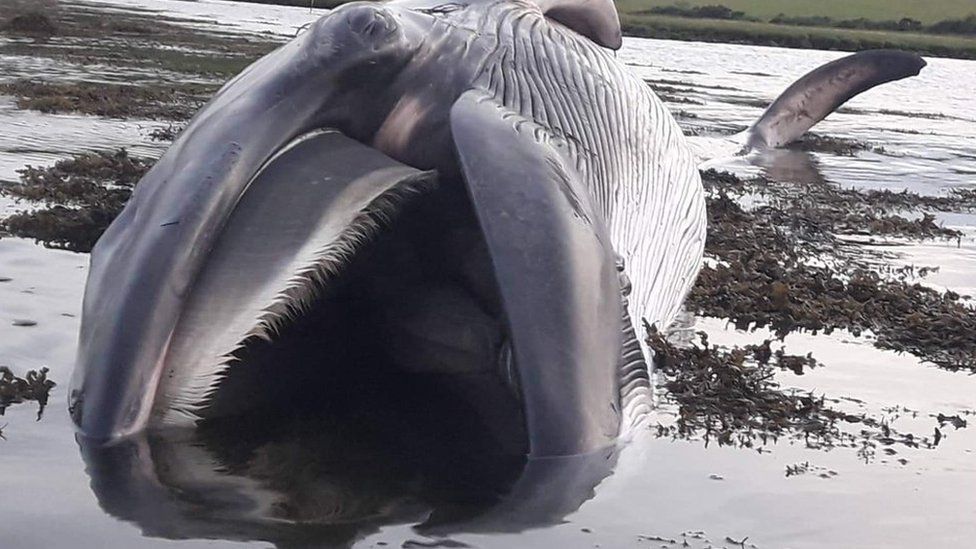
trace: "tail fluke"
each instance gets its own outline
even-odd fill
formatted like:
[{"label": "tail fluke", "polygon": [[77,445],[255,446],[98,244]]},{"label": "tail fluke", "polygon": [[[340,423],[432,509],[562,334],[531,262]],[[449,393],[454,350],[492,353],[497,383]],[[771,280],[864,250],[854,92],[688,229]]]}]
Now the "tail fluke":
[{"label": "tail fluke", "polygon": [[746,133],[748,146],[752,148],[775,148],[791,143],[851,98],[880,84],[918,75],[926,63],[918,54],[896,50],[870,50],[854,54],[823,65],[801,78],[780,95],[764,114]]}]

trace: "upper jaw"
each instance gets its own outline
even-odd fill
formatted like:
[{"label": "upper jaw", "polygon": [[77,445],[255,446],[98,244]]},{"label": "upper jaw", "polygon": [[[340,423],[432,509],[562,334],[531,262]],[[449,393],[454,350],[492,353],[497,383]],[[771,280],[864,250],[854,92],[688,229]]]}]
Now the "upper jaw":
[{"label": "upper jaw", "polygon": [[407,56],[395,47],[398,34],[384,35],[382,49],[335,48],[345,42],[325,39],[341,37],[337,29],[348,26],[343,17],[328,16],[316,23],[309,31],[255,63],[227,84],[198,114],[176,142],[140,182],[126,208],[104,234],[93,250],[83,309],[79,348],[69,396],[73,419],[83,433],[96,438],[115,438],[143,429],[150,420],[157,388],[166,381],[164,366],[188,299],[217,239],[255,175],[296,138],[323,126],[328,119],[351,105],[335,104],[349,97],[339,77],[376,56]]},{"label": "upper jaw", "polygon": [[[82,433],[93,438],[118,438],[157,424],[189,424],[195,421],[239,348],[251,337],[269,337],[287,320],[303,313],[313,299],[390,217],[402,202],[435,186],[434,174],[404,166],[334,130],[314,130],[284,145],[248,178],[245,192],[223,212],[208,212],[206,197],[197,192],[197,210],[181,199],[187,210],[176,222],[152,226],[138,214],[153,217],[167,210],[165,204],[149,209],[137,196],[93,253],[78,362],[71,389],[71,412]],[[184,243],[188,235],[207,231],[209,243],[202,249]],[[218,174],[233,174],[240,168],[220,167]],[[217,186],[206,189],[224,195],[227,189]],[[225,219],[219,227],[213,227],[216,219]]]},{"label": "upper jaw", "polygon": [[306,159],[332,154],[338,163],[348,159],[348,154],[336,149],[336,143],[350,144],[351,140],[331,131],[294,146],[276,163],[259,174],[229,220],[188,297],[167,352],[162,381],[157,390],[153,414],[156,422],[167,424],[188,424],[200,418],[229,368],[239,361],[237,353],[253,340],[274,340],[286,327],[301,319],[341,276],[360,250],[388,225],[403,203],[429,191],[437,184],[433,174],[402,166],[384,168],[367,176],[346,178],[333,174],[324,189],[315,166],[309,166],[307,175],[296,169]]}]

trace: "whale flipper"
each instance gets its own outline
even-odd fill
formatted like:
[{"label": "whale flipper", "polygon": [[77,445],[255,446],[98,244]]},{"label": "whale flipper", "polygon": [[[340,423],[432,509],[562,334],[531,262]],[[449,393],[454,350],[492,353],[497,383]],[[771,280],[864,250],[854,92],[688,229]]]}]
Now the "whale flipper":
[{"label": "whale flipper", "polygon": [[748,145],[753,148],[775,148],[791,143],[851,98],[880,84],[918,75],[926,63],[918,54],[896,50],[870,50],[857,53],[826,64],[809,73],[797,81],[775,100],[760,119],[748,131]]},{"label": "whale flipper", "polygon": [[603,218],[593,206],[583,180],[561,151],[568,145],[534,123],[479,92],[470,91],[461,96],[451,109],[451,127],[465,183],[492,259],[492,266],[504,308],[524,401],[531,456],[564,456],[593,451],[612,444],[617,434],[619,421],[616,370],[621,348],[621,298],[614,256]]}]

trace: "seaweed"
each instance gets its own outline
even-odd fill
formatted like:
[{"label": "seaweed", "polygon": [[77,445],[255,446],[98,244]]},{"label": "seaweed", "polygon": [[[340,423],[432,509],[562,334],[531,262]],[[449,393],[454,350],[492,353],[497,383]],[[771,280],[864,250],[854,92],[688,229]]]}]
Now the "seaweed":
[{"label": "seaweed", "polygon": [[199,84],[163,85],[145,86],[84,82],[60,83],[26,80],[18,80],[10,83],[0,83],[0,94],[15,96],[17,107],[48,113],[78,113],[118,118],[144,118],[157,120],[180,121],[188,120],[209,98],[216,90],[216,86]]},{"label": "seaweed", "polygon": [[185,129],[185,125],[174,124],[170,123],[165,127],[155,129],[150,132],[149,136],[152,141],[161,142],[167,141],[171,142],[176,140],[180,133]]},{"label": "seaweed", "polygon": [[861,152],[868,151],[881,153],[885,152],[884,148],[873,146],[867,143],[856,140],[816,134],[814,133],[806,133],[799,139],[793,143],[789,144],[787,148],[811,152],[819,152],[830,153],[841,156],[847,156],[852,157]]},{"label": "seaweed", "polygon": [[[738,445],[752,448],[755,435],[764,443],[794,431],[824,438],[832,438],[837,421],[848,417],[827,407],[824,400],[811,394],[786,394],[773,379],[776,365],[770,363],[770,342],[725,350],[710,345],[706,334],[700,332],[701,344],[680,348],[672,344],[661,334],[651,327],[647,342],[654,355],[654,366],[663,376],[667,397],[680,407],[676,426],[668,429],[660,427],[658,433],[686,437],[703,431],[707,439],[714,436],[720,444],[733,444],[732,436],[739,435]],[[780,359],[794,360],[798,358],[782,354]]]},{"label": "seaweed", "polygon": [[48,402],[50,392],[57,384],[47,378],[48,368],[43,367],[38,370],[29,370],[23,378],[17,377],[8,366],[0,366],[0,416],[4,415],[7,408],[13,405],[31,401],[38,403],[37,421],[41,419]]},{"label": "seaweed", "polygon": [[820,365],[813,357],[789,355],[781,351],[771,352],[770,342],[727,349],[710,345],[707,334],[699,331],[700,343],[678,346],[649,326],[647,342],[654,355],[654,365],[661,377],[659,384],[665,391],[663,401],[677,406],[677,417],[673,424],[658,424],[654,430],[656,436],[677,439],[703,438],[704,443],[760,450],[785,438],[798,441],[813,449],[853,448],[865,462],[874,460],[880,446],[886,455],[894,455],[896,446],[920,449],[935,449],[941,441],[941,436],[921,437],[911,433],[902,433],[891,427],[889,418],[844,412],[835,406],[840,402],[815,393],[784,389],[774,378],[777,369],[789,369],[797,372]]},{"label": "seaweed", "polygon": [[[936,291],[910,279],[915,274],[897,270],[895,277],[879,272],[863,247],[847,242],[838,235],[883,235],[915,239],[960,238],[958,231],[936,225],[934,216],[926,211],[912,219],[892,213],[901,210],[973,208],[971,191],[961,191],[942,197],[922,197],[908,193],[843,189],[831,184],[781,184],[761,178],[745,182],[728,173],[704,172],[704,181],[711,194],[708,199],[709,226],[706,253],[716,260],[704,266],[686,304],[695,314],[730,319],[741,329],[770,328],[781,338],[793,331],[826,332],[844,328],[857,336],[872,331],[878,348],[910,353],[949,370],[976,370],[976,313],[958,293]],[[747,210],[729,195],[759,193],[768,202]]]},{"label": "seaweed", "polygon": [[42,204],[47,207],[20,212],[0,221],[0,229],[16,236],[35,239],[50,247],[82,252],[90,251],[101,234],[121,211],[128,200],[135,185],[153,164],[151,160],[130,156],[124,148],[113,152],[83,153],[59,162],[48,168],[27,167],[21,170],[19,183],[0,187],[0,193],[25,201]]},{"label": "seaweed", "polygon": [[[103,12],[84,5],[53,0],[3,0],[0,4],[0,31],[19,39],[0,41],[0,53],[53,59],[87,65],[117,66],[121,63],[137,74],[146,70],[176,73],[175,82],[210,82],[216,85],[237,74],[255,60],[277,47],[284,38],[268,34],[242,34],[194,28],[178,18],[147,11],[115,11],[107,18]],[[126,79],[125,84],[139,84]],[[21,36],[33,39],[24,41]]]}]

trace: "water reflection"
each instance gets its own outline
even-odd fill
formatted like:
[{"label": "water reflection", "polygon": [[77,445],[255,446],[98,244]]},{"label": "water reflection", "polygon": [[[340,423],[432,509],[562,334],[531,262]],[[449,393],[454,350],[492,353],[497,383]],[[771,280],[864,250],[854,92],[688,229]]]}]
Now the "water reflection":
[{"label": "water reflection", "polygon": [[558,523],[592,497],[595,486],[610,474],[617,458],[614,451],[562,458],[534,460],[487,451],[477,428],[465,434],[440,432],[439,425],[411,426],[395,421],[387,426],[364,423],[351,423],[328,413],[312,418],[239,419],[192,430],[175,430],[145,434],[109,446],[78,439],[93,490],[102,508],[113,517],[135,523],[147,536],[174,539],[258,540],[285,546],[347,547],[387,525],[412,523],[418,534],[439,538],[465,532],[497,533],[512,532]]},{"label": "water reflection", "polygon": [[814,154],[807,151],[792,149],[768,149],[749,156],[749,160],[752,165],[762,168],[763,175],[774,181],[785,181],[806,184],[822,184],[828,181],[821,172],[820,162]]}]

